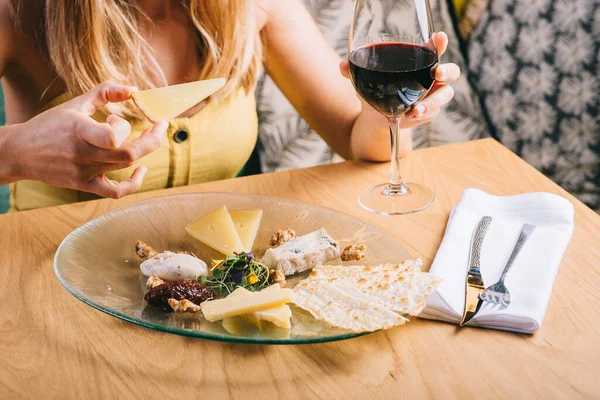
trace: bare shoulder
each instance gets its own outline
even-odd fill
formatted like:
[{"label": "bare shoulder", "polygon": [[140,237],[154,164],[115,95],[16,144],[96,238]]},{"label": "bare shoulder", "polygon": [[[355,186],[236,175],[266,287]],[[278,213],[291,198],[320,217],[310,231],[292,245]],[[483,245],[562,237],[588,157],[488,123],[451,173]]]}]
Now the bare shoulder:
[{"label": "bare shoulder", "polygon": [[280,23],[293,20],[298,11],[305,12],[305,8],[301,0],[287,0],[283,1],[279,0],[254,0],[258,10],[257,15],[258,24],[261,29],[268,25],[276,25]]}]

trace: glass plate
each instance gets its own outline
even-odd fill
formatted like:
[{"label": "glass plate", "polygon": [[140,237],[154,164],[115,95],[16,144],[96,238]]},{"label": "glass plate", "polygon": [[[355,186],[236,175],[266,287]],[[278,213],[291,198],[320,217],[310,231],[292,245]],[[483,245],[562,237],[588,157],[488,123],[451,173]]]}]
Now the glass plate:
[{"label": "glass plate", "polygon": [[[200,313],[167,313],[146,306],[144,299],[146,278],[142,274],[139,267],[141,261],[135,253],[135,243],[139,238],[158,250],[184,250],[191,251],[210,265],[210,260],[224,258],[221,254],[211,249],[187,235],[184,228],[188,223],[225,204],[229,209],[262,208],[264,214],[254,246],[254,253],[260,258],[267,248],[270,235],[279,229],[292,227],[299,236],[323,227],[343,246],[353,243],[368,245],[367,256],[362,260],[345,264],[378,264],[386,262],[399,262],[410,257],[408,252],[390,235],[379,229],[336,211],[282,198],[245,194],[215,193],[203,193],[162,197],[131,204],[99,216],[72,232],[61,244],[55,257],[54,268],[59,281],[73,295],[90,306],[116,317],[150,328],[181,335],[230,342],[270,344],[294,344],[323,342],[352,338],[360,335],[331,327],[315,319],[303,310],[293,307],[292,330],[266,329],[262,332],[251,326],[240,325],[236,336],[224,330],[220,323],[211,323],[203,319]],[[305,273],[289,278],[287,287],[292,287],[309,273]],[[330,264],[343,264],[340,260],[335,260]],[[390,223],[399,221],[390,219]]]}]

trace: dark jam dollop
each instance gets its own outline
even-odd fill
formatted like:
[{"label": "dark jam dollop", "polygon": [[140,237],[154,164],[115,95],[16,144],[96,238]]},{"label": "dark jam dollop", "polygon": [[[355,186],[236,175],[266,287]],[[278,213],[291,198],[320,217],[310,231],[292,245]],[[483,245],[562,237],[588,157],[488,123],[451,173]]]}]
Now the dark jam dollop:
[{"label": "dark jam dollop", "polygon": [[173,298],[177,300],[187,299],[195,304],[199,305],[203,302],[208,301],[213,299],[214,295],[212,291],[204,285],[194,281],[180,280],[178,281],[166,282],[149,290],[144,296],[144,300],[147,301],[150,306],[162,309],[167,312],[172,312],[173,310],[168,303],[168,299]]}]

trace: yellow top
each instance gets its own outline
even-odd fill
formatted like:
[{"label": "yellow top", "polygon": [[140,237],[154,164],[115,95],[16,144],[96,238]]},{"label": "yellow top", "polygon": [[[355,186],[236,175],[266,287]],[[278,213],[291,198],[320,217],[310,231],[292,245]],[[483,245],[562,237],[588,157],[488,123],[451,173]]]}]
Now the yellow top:
[{"label": "yellow top", "polygon": [[[177,186],[187,185],[235,177],[243,167],[253,151],[257,139],[258,123],[254,94],[240,90],[225,102],[210,102],[207,106],[191,117],[170,120],[166,139],[159,149],[140,160],[136,165],[126,169],[111,172],[106,174],[111,179],[119,181],[128,179],[135,168],[140,165],[146,166],[148,170],[140,191],[148,191]],[[20,181],[11,185],[11,211],[20,211],[95,199],[99,196],[89,193],[56,187],[37,181]],[[136,138],[150,125],[146,120],[132,124],[132,132],[128,140]],[[53,100],[39,112],[69,100],[69,94],[63,94]]]}]

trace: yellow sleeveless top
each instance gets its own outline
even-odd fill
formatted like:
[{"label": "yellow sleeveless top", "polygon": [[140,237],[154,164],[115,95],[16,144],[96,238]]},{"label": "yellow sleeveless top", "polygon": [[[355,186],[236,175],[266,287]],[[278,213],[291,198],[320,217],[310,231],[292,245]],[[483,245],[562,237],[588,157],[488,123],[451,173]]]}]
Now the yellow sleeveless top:
[{"label": "yellow sleeveless top", "polygon": [[[258,123],[254,94],[240,90],[223,102],[210,102],[202,109],[191,117],[179,118],[170,121],[166,139],[159,149],[143,158],[134,166],[126,169],[110,172],[106,174],[110,179],[120,181],[128,179],[136,167],[142,165],[148,167],[140,192],[193,184],[235,177],[249,158],[257,141]],[[11,211],[20,211],[95,199],[100,197],[90,193],[56,187],[37,181],[20,181],[11,185]],[[150,124],[146,121],[132,123],[132,132],[128,140],[138,137]],[[69,100],[69,94],[64,94],[50,101],[40,112]],[[95,114],[94,118],[103,119]]]}]

